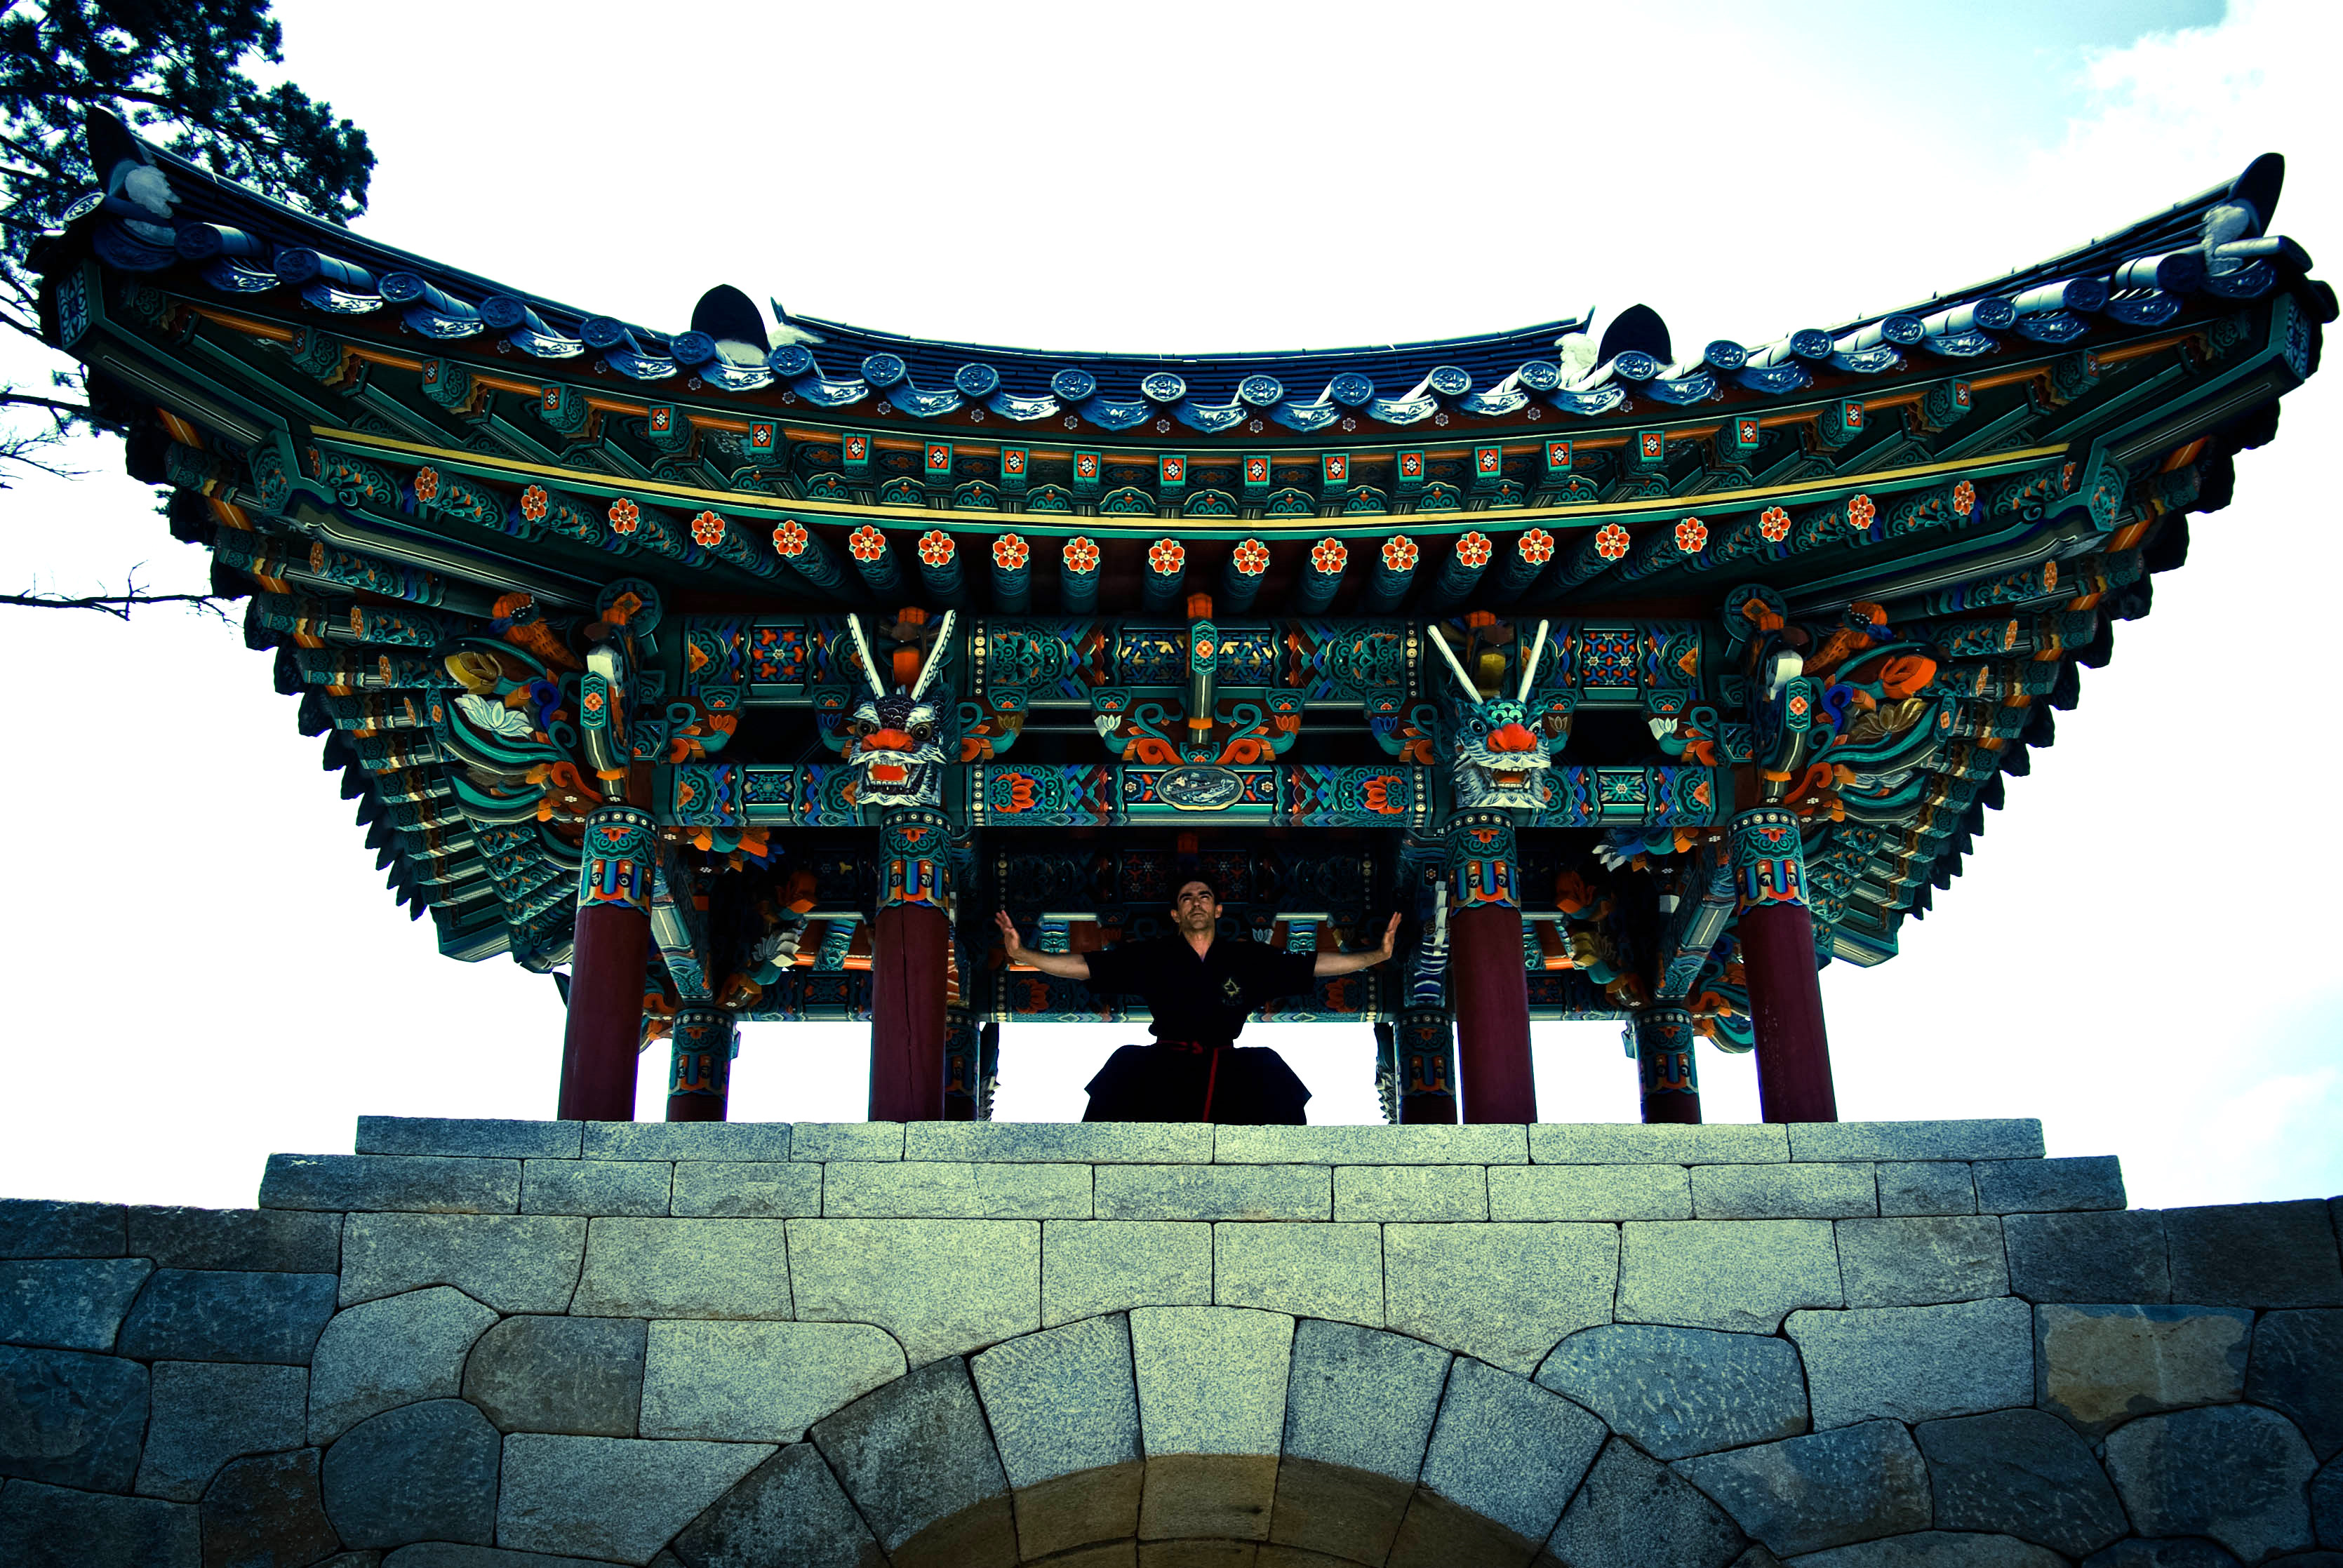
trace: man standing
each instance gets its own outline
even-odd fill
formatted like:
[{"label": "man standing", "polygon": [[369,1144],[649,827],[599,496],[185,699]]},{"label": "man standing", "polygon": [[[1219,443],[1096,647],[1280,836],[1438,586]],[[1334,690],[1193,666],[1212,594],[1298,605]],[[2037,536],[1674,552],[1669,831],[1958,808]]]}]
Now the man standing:
[{"label": "man standing", "polygon": [[1088,1121],[1201,1121],[1251,1124],[1303,1124],[1309,1091],[1273,1050],[1234,1048],[1248,1013],[1270,1000],[1307,990],[1314,979],[1352,973],[1392,957],[1400,920],[1394,913],[1379,949],[1355,952],[1287,953],[1246,940],[1216,940],[1221,905],[1209,880],[1193,877],[1180,884],[1172,905],[1176,933],[1087,954],[1048,954],[1027,949],[1005,910],[997,914],[1008,959],[1056,977],[1083,980],[1094,993],[1139,995],[1149,1005],[1156,1044],[1120,1048],[1089,1085]]}]

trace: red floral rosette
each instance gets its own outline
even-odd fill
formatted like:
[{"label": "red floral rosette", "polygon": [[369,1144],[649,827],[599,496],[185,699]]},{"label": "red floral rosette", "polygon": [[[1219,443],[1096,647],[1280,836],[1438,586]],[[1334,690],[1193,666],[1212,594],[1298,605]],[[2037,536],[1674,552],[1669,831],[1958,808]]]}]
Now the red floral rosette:
[{"label": "red floral rosette", "polygon": [[1708,529],[1703,519],[1694,517],[1681,519],[1674,530],[1675,542],[1680,552],[1687,555],[1695,554],[1704,548],[1708,535]]},{"label": "red floral rosette", "polygon": [[1792,526],[1791,515],[1784,508],[1777,506],[1766,508],[1761,515],[1759,520],[1759,533],[1765,541],[1778,543],[1790,533]]},{"label": "red floral rosette", "polygon": [[1061,559],[1067,569],[1077,574],[1085,575],[1097,571],[1101,558],[1099,547],[1088,537],[1075,536],[1067,541],[1061,550]]},{"label": "red floral rosette", "polygon": [[1171,577],[1178,575],[1184,566],[1185,552],[1181,541],[1169,538],[1157,540],[1147,551],[1147,560],[1151,570],[1159,576]]},{"label": "red floral rosette", "polygon": [[917,547],[919,558],[924,565],[934,568],[941,568],[950,564],[956,555],[956,546],[950,536],[940,529],[932,529],[920,536]]},{"label": "red floral rosette", "polygon": [[773,529],[772,538],[777,553],[786,558],[794,559],[804,554],[809,547],[810,538],[809,532],[801,523],[795,519],[789,518],[784,520]]},{"label": "red floral rosette", "polygon": [[866,525],[857,528],[849,538],[848,546],[850,553],[858,562],[873,563],[884,557],[888,548],[883,534],[874,527]]},{"label": "red floral rosette", "polygon": [[629,498],[622,497],[612,499],[606,517],[612,530],[622,536],[629,536],[637,532],[641,513],[639,506]]},{"label": "red floral rosette", "polygon": [[1272,558],[1267,548],[1257,539],[1250,538],[1240,542],[1232,552],[1232,564],[1242,576],[1257,577],[1265,573]]},{"label": "red floral rosette", "polygon": [[1028,564],[1031,552],[1026,541],[1017,535],[1011,533],[1000,536],[992,544],[991,554],[995,566],[1003,570],[1013,571],[1023,568]]},{"label": "red floral rosette", "polygon": [[1412,570],[1418,562],[1419,550],[1413,540],[1406,536],[1393,536],[1382,547],[1381,558],[1385,568],[1395,573]]},{"label": "red floral rosette", "polygon": [[1551,534],[1541,528],[1534,528],[1518,537],[1515,548],[1518,554],[1524,562],[1531,565],[1543,565],[1551,560],[1554,551],[1554,541]]},{"label": "red floral rosette", "polygon": [[1312,566],[1321,573],[1329,576],[1338,575],[1346,568],[1348,552],[1346,546],[1339,539],[1330,538],[1320,540],[1312,549],[1310,558]]},{"label": "red floral rosette", "polygon": [[1623,526],[1614,523],[1604,526],[1594,536],[1594,548],[1598,556],[1605,561],[1615,561],[1624,557],[1632,541],[1630,534]]},{"label": "red floral rosette", "polygon": [[691,536],[695,543],[704,548],[712,548],[721,544],[725,536],[726,527],[725,519],[711,510],[703,510],[694,516],[690,523]]},{"label": "red floral rosette", "polygon": [[1468,532],[1456,542],[1456,557],[1460,564],[1469,568],[1477,569],[1485,567],[1493,553],[1491,541],[1480,532]]}]

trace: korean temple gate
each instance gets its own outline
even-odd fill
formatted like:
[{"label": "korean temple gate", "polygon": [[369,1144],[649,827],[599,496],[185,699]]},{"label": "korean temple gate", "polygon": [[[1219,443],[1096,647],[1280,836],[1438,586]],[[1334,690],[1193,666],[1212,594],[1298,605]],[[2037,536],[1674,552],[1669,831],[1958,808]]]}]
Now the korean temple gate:
[{"label": "korean temple gate", "polygon": [[639,1049],[671,1042],[670,1119],[721,1119],[740,1020],[870,1020],[874,1120],[987,1117],[1001,1022],[1131,1018],[1079,985],[1005,965],[990,921],[1003,908],[1048,950],[1082,950],[1158,930],[1191,857],[1220,889],[1230,930],[1292,949],[1365,945],[1400,911],[1402,955],[1262,1016],[1358,1023],[1393,1121],[1531,1121],[1533,1020],[1622,1020],[1650,1121],[1698,1121],[1694,1040],[1755,1054],[1768,1121],[1835,1119],[1818,966],[1888,960],[2094,668],[2188,547],[2188,516],[2229,503],[2234,455],[2273,437],[2280,397],[2311,375],[2337,302],[2299,246],[2271,231],[2282,160],[2036,267],[1844,326],[1680,346],[1652,310],[1397,347],[1178,357],[1058,354],[910,339],[758,307],[726,286],[672,334],[572,308],[363,240],[146,147],[102,116],[90,131],[105,182],[36,252],[49,337],[81,362],[136,478],[168,487],[171,531],[202,547],[356,811],[391,888],[453,958],[570,970],[560,1116],[630,1119]]}]

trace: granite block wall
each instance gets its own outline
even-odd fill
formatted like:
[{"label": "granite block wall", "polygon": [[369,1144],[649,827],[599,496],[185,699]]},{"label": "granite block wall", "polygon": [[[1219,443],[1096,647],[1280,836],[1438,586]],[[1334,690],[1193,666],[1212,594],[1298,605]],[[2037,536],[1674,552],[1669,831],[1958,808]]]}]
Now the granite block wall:
[{"label": "granite block wall", "polygon": [[2343,1568],[2343,1201],[2129,1211],[2113,1159],[2046,1160],[2032,1121],[1697,1127],[1219,1128],[1199,1125],[589,1124],[363,1119],[351,1154],[272,1157],[250,1211],[0,1201],[0,1564],[542,1568],[568,1563],[756,1568],[775,1564],[1436,1565],[2216,1568],[2238,1563]]}]

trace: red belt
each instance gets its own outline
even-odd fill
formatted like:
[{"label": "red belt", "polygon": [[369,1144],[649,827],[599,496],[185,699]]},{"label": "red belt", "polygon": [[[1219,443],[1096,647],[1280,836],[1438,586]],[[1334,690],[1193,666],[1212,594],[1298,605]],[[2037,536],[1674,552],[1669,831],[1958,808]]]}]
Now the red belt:
[{"label": "red belt", "polygon": [[1232,1042],[1217,1042],[1210,1043],[1189,1040],[1158,1040],[1157,1044],[1161,1047],[1194,1052],[1201,1054],[1209,1050],[1212,1054],[1201,1121],[1210,1122],[1220,1055],[1223,1049],[1231,1048]]}]

